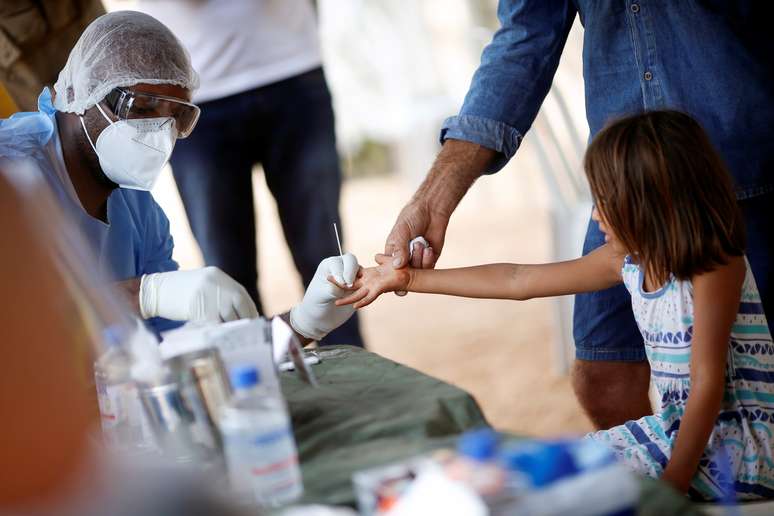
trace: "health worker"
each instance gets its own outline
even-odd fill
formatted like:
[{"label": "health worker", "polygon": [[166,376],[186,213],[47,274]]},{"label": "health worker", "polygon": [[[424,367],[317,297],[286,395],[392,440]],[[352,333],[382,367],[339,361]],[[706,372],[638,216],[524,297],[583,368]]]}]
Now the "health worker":
[{"label": "health worker", "polygon": [[[149,192],[170,157],[177,140],[191,135],[201,110],[189,101],[199,82],[186,51],[169,29],[153,17],[133,11],[118,11],[101,16],[87,27],[72,50],[52,92],[47,88],[39,95],[37,112],[18,113],[0,122],[0,166],[7,168],[28,160],[40,170],[59,203],[83,233],[97,259],[97,273],[117,283],[135,309],[157,333],[172,326],[172,321],[225,321],[259,316],[254,303],[242,286],[214,266],[181,272],[172,257],[173,245],[168,219]],[[359,266],[353,255],[324,259],[302,302],[291,311],[289,319],[297,333],[317,341],[348,319],[353,312],[333,306],[334,299],[342,293],[331,287],[326,278],[331,275],[351,284]]]}]

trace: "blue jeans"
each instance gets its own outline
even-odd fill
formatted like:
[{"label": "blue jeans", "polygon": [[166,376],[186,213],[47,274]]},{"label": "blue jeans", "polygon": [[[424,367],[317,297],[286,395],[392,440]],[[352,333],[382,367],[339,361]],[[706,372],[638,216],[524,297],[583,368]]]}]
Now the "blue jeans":
[{"label": "blue jeans", "polygon": [[[296,267],[306,288],[312,279],[321,259],[339,254],[331,223],[340,221],[338,206],[342,179],[336,147],[331,97],[321,68],[294,77],[238,94],[200,104],[201,116],[195,129],[189,137],[178,141],[170,162],[193,233],[201,249],[206,263],[220,268],[244,286],[255,302],[260,313],[264,314],[258,289],[257,248],[252,189],[252,168],[257,163],[262,163],[268,187],[277,203],[280,221]],[[364,346],[356,315],[320,343]]]},{"label": "blue jeans", "polygon": [[[643,340],[633,317],[630,295],[622,284],[607,290],[575,296],[574,325],[574,335],[577,359],[592,361],[646,361]],[[774,285],[774,268],[772,261],[774,250],[774,195],[762,195],[739,201],[745,221],[747,234],[747,248],[746,253],[760,293],[770,330],[774,334],[772,323],[774,319],[774,293],[770,292]],[[591,219],[587,232],[583,253],[587,254],[604,243],[604,235],[599,231],[598,224]]]}]

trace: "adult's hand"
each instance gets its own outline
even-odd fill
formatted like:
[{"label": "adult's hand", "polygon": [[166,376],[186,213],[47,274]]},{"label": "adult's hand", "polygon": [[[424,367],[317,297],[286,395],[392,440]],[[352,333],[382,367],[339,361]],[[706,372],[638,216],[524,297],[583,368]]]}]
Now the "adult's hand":
[{"label": "adult's hand", "polygon": [[254,303],[242,286],[218,268],[210,266],[199,269],[148,274],[142,277],[138,296],[140,312],[144,318],[161,317],[173,320],[204,322],[215,322],[228,321],[244,318],[253,318],[259,315]]},{"label": "adult's hand", "polygon": [[[415,268],[434,268],[443,246],[450,215],[439,211],[434,211],[425,199],[414,199],[407,204],[400,213],[394,226],[386,241],[384,254],[393,257],[393,266],[399,269],[409,265]],[[429,244],[429,248],[420,242],[413,242],[414,249],[409,249],[409,244],[418,236],[424,237]]]},{"label": "adult's hand", "polygon": [[[416,268],[434,268],[444,246],[445,235],[451,215],[471,185],[486,169],[496,155],[495,151],[470,142],[449,139],[445,143],[427,177],[413,197],[400,213],[392,230],[386,240],[384,254],[394,256],[393,267],[400,268],[410,265]],[[409,252],[409,242],[419,236],[423,236],[429,243],[430,247],[426,248],[421,244],[414,244],[413,257]]]},{"label": "adult's hand", "polygon": [[291,309],[289,319],[292,328],[299,334],[309,339],[319,341],[331,331],[337,328],[351,317],[354,312],[354,308],[350,306],[336,306],[335,301],[348,295],[349,291],[334,284],[329,281],[330,278],[343,287],[351,287],[356,280],[359,271],[359,267],[356,257],[349,252],[342,256],[328,257],[321,262],[300,303]]}]

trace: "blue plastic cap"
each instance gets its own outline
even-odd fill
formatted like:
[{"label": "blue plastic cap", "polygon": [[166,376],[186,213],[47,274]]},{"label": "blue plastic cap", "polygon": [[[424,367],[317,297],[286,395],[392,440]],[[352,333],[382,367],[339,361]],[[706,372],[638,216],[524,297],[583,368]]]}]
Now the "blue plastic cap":
[{"label": "blue plastic cap", "polygon": [[578,470],[568,442],[554,442],[552,443],[537,443],[519,446],[504,452],[501,456],[502,463],[507,469],[525,474],[530,480],[534,487],[541,488],[563,478],[577,474]]},{"label": "blue plastic cap", "polygon": [[498,446],[499,438],[498,434],[490,428],[486,428],[478,430],[470,431],[463,434],[458,441],[457,451],[462,455],[477,461],[484,462],[493,459],[496,454]]},{"label": "blue plastic cap", "polygon": [[230,370],[230,378],[233,389],[246,389],[256,385],[260,382],[260,374],[255,366],[236,366]]}]

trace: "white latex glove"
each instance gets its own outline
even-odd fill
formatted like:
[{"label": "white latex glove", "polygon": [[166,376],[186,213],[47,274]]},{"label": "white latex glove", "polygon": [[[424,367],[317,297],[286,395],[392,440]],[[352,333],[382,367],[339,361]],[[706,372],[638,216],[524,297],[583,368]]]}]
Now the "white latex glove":
[{"label": "white latex glove", "polygon": [[229,321],[244,318],[253,318],[259,315],[254,303],[242,286],[217,267],[207,267],[200,269],[149,274],[142,276],[139,297],[142,318],[159,317],[181,321],[210,322]]},{"label": "white latex glove", "polygon": [[354,283],[359,269],[358,261],[354,255],[348,253],[342,256],[330,257],[323,260],[318,267],[301,303],[292,308],[290,312],[290,319],[291,325],[296,332],[307,338],[319,341],[331,331],[337,328],[351,317],[355,310],[351,305],[336,307],[334,302],[349,293],[333,284],[326,279],[330,276],[339,284],[350,286]]}]

